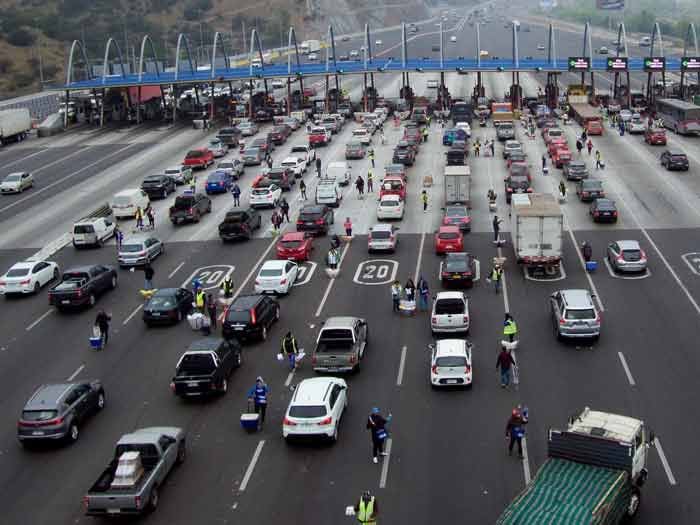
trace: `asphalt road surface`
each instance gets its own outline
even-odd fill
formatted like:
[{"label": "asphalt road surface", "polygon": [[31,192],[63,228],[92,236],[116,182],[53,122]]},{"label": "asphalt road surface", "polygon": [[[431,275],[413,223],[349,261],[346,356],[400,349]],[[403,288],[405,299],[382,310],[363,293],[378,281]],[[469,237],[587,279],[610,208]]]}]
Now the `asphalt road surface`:
[{"label": "asphalt road surface", "polygon": [[[87,346],[95,309],[62,315],[48,307],[45,289],[37,296],[3,299],[0,304],[0,482],[5,524],[86,523],[81,499],[111,457],[116,439],[134,428],[156,425],[183,426],[189,433],[189,459],[167,479],[157,512],[142,520],[153,524],[230,523],[342,523],[345,509],[367,488],[379,497],[382,524],[448,522],[461,515],[471,523],[492,523],[546,458],[546,432],[586,406],[639,417],[656,433],[659,445],[650,452],[650,473],[638,524],[695,524],[700,508],[694,494],[699,468],[693,452],[699,427],[694,386],[700,373],[697,345],[700,292],[700,138],[668,136],[670,144],[689,153],[689,172],[667,172],[658,165],[659,148],[645,145],[639,137],[609,132],[593,141],[607,163],[604,171],[593,171],[620,209],[620,221],[613,225],[595,225],[569,185],[562,279],[527,279],[513,262],[508,207],[502,197],[505,168],[497,145],[495,157],[471,157],[473,228],[465,247],[481,261],[481,278],[470,292],[475,386],[469,391],[431,391],[427,345],[432,342],[427,312],[404,318],[391,313],[389,280],[425,275],[433,293],[441,289],[432,236],[441,219],[444,155],[440,128],[435,123],[410,172],[405,219],[398,221],[400,243],[395,255],[367,254],[366,233],[375,222],[376,196],[361,199],[349,187],[335,216],[335,232],[349,216],[356,236],[344,246],[339,278],[330,281],[322,270],[328,239],[316,238],[312,264],[304,264],[309,278],[280,300],[282,315],[265,342],[245,345],[243,368],[234,373],[227,395],[202,402],[182,402],[167,387],[179,356],[198,335],[186,325],[147,329],[140,318],[142,273],[119,270],[119,286],[97,302],[113,316],[111,343],[104,352],[94,353]],[[189,148],[202,145],[214,134],[180,126],[146,124],[126,130],[84,130],[7,147],[0,152],[0,174],[33,170],[38,184],[25,194],[0,198],[0,267],[1,271],[63,237],[74,221],[124,188],[137,187],[143,177],[179,163]],[[281,420],[292,393],[289,386],[314,375],[306,361],[293,376],[275,358],[282,335],[290,328],[309,352],[322,321],[332,315],[358,315],[368,320],[370,341],[361,373],[348,378],[350,403],[336,445],[286,445],[281,436]],[[267,210],[261,231],[249,242],[221,244],[216,227],[232,204],[230,195],[213,196],[213,212],[197,224],[172,227],[166,216],[174,196],[155,202],[157,234],[166,244],[166,253],[154,262],[156,287],[181,286],[213,266],[231,272],[239,293],[251,292],[258,266],[275,253]],[[16,421],[25,401],[40,383],[99,377],[106,387],[107,409],[83,428],[77,444],[23,450],[16,440]],[[594,346],[558,343],[553,335],[547,308],[548,295],[561,288],[590,288],[603,310],[603,336]],[[512,312],[520,327],[519,387],[501,390],[495,366],[504,311]],[[649,258],[649,271],[635,280],[616,275],[601,263],[606,244],[615,239],[638,239]],[[259,434],[244,434],[238,422],[247,391],[261,374],[273,389],[267,425]],[[499,193],[497,214],[504,219],[506,269],[504,293],[496,295],[483,277],[496,254],[486,196],[489,187]],[[373,465],[365,419],[373,405],[393,414],[390,455]],[[507,456],[504,429],[511,408],[520,403],[530,408],[525,460]],[[114,243],[100,249],[75,251],[70,245],[51,256],[63,269],[85,263],[116,264]],[[535,192],[552,193],[559,184],[560,171],[541,175],[542,138],[529,139],[518,129],[533,168]],[[343,159],[344,145],[356,124],[350,122],[328,147],[317,150],[324,163]],[[476,76],[450,73],[445,78],[452,95],[470,95]],[[386,123],[387,145],[375,144],[378,176],[401,132]],[[591,242],[600,268],[593,275],[584,272],[576,247],[584,240]],[[506,30],[482,33],[482,48],[507,54]],[[510,74],[485,75],[487,94],[498,98],[508,87]],[[379,93],[396,98],[401,78],[376,75]],[[424,175],[434,176],[427,213],[423,213],[419,197]],[[272,155],[279,162],[294,143],[305,143],[304,131],[298,131]],[[475,36],[464,25],[454,46],[466,55]],[[411,75],[416,94],[431,94],[425,83],[435,76]],[[249,167],[241,181],[243,203],[247,203],[250,182],[259,169]],[[287,195],[294,220],[302,203],[297,186]],[[535,75],[520,75],[527,92],[534,92],[542,81]],[[418,53],[430,54],[431,36],[413,41]],[[352,162],[352,173],[366,175],[368,160]],[[314,194],[316,178],[311,169],[305,176],[309,197]],[[491,126],[473,130],[481,141],[496,134]],[[362,81],[347,80],[352,97],[359,98]],[[383,48],[397,44],[397,35],[383,33]],[[580,130],[573,124],[565,129],[571,144]],[[126,220],[121,226],[128,232],[134,223]]]}]

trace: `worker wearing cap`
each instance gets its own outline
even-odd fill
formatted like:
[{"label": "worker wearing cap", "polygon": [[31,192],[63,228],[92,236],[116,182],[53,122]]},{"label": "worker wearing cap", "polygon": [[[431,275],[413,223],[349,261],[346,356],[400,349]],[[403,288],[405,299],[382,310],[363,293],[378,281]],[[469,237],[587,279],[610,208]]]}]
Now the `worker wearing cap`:
[{"label": "worker wearing cap", "polygon": [[376,499],[369,491],[365,491],[362,495],[359,501],[355,506],[355,511],[358,523],[366,524],[376,524],[376,519],[378,512],[378,507]]},{"label": "worker wearing cap", "polygon": [[513,342],[517,333],[517,326],[512,316],[508,313],[505,314],[504,324],[503,335],[508,338],[510,342]]}]

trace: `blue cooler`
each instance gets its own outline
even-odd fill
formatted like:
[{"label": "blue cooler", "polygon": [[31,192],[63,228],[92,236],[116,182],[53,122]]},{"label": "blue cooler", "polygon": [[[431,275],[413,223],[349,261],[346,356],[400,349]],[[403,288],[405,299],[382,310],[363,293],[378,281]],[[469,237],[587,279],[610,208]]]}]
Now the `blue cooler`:
[{"label": "blue cooler", "polygon": [[96,350],[100,350],[102,347],[102,338],[101,336],[99,337],[91,337],[89,338],[91,349]]},{"label": "blue cooler", "polygon": [[597,267],[597,262],[595,261],[589,261],[585,263],[586,271],[590,273],[592,273],[596,271]]}]

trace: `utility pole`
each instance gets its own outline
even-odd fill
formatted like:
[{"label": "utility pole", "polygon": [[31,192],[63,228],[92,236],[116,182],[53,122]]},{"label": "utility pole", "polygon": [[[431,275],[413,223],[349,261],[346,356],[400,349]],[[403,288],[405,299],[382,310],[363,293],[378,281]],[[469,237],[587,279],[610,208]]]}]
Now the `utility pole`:
[{"label": "utility pole", "polygon": [[[200,57],[204,58],[204,47],[203,30],[203,26],[202,22],[199,23],[200,31]],[[200,60],[200,63],[204,63],[204,60]]]},{"label": "utility pole", "polygon": [[245,20],[242,20],[242,24],[243,44],[243,53],[246,53],[248,48],[247,46],[246,27]]},{"label": "utility pole", "polygon": [[43,90],[44,83],[45,81],[43,71],[43,63],[41,49],[41,42],[39,37],[37,49],[38,55],[39,74],[40,76],[40,85],[42,92]]},{"label": "utility pole", "polygon": [[126,54],[127,64],[128,66],[129,60],[129,45],[127,32],[126,23],[126,19],[123,20],[124,40],[124,50]]}]

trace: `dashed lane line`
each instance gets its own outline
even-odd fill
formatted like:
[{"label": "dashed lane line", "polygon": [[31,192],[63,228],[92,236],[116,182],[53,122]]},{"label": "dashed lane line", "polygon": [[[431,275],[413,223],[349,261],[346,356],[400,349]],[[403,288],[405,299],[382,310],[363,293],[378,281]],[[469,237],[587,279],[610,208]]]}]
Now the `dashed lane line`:
[{"label": "dashed lane line", "polygon": [[176,267],[174,269],[168,276],[169,280],[170,279],[184,266],[185,262],[183,261]]},{"label": "dashed lane line", "polygon": [[74,373],[69,376],[67,380],[68,382],[72,382],[84,369],[86,365],[82,364],[74,371]]},{"label": "dashed lane line", "polygon": [[673,486],[677,485],[677,482],[674,476],[659,440],[657,436],[654,440],[654,445],[657,452],[662,463],[662,465],[667,476],[669,483]]},{"label": "dashed lane line", "polygon": [[258,461],[265,443],[265,440],[260,440],[254,452],[253,456],[249,465],[246,471],[239,487],[239,492],[244,492],[246,489],[252,475],[255,467]]},{"label": "dashed lane line", "polygon": [[46,148],[39,151],[33,153],[4,165],[0,167],[0,170],[3,170],[12,166],[20,163],[28,159],[38,155],[46,152],[51,150],[48,148]]},{"label": "dashed lane line", "polygon": [[636,383],[631,373],[631,371],[624,355],[622,352],[618,351],[618,356],[627,377],[628,381],[631,386],[635,386],[637,384]]},{"label": "dashed lane line", "polygon": [[385,450],[386,454],[383,458],[379,486],[380,489],[386,488],[387,479],[393,441],[392,438],[387,438]]},{"label": "dashed lane line", "polygon": [[34,327],[38,325],[41,321],[54,312],[54,309],[50,309],[43,314],[37,319],[27,326],[25,330],[28,331],[32,330]]},{"label": "dashed lane line", "polygon": [[[328,285],[316,312],[315,313],[315,318],[320,316],[326,301],[335,282],[336,278],[332,276]],[[338,270],[342,269],[342,264],[345,258],[345,256],[350,246],[350,242],[347,242],[344,247],[338,264]]]},{"label": "dashed lane line", "polygon": [[125,325],[143,308],[143,304],[140,304],[129,315],[123,322],[123,325]]},{"label": "dashed lane line", "polygon": [[402,384],[405,366],[405,363],[407,351],[407,347],[403,345],[401,353],[398,372],[397,377],[397,383],[396,381],[397,386],[401,386]]},{"label": "dashed lane line", "polygon": [[529,463],[529,459],[527,445],[527,440],[525,435],[522,439],[523,459],[522,457],[523,464],[525,483],[528,484],[531,480],[531,472]]}]

